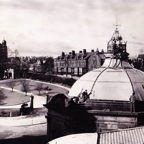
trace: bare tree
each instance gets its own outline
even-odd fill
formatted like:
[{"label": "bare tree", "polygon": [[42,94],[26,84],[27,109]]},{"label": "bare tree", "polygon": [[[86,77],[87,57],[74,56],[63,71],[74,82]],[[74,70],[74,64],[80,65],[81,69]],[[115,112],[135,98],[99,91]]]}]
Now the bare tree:
[{"label": "bare tree", "polygon": [[13,53],[13,51],[7,46],[8,57],[12,57]]},{"label": "bare tree", "polygon": [[40,96],[40,91],[43,90],[43,83],[37,83],[35,90],[37,90],[39,93]]},{"label": "bare tree", "polygon": [[15,80],[11,80],[5,84],[9,87],[12,88],[12,93],[13,91],[13,89],[16,85],[17,81]]},{"label": "bare tree", "polygon": [[19,53],[17,49],[16,49],[13,51],[8,47],[7,51],[8,49],[8,57],[18,57]]},{"label": "bare tree", "polygon": [[14,51],[15,58],[16,57],[20,56],[19,55],[19,52],[16,48]]},{"label": "bare tree", "polygon": [[20,82],[22,86],[22,91],[26,93],[24,94],[27,95],[27,92],[30,91],[30,87],[29,82],[31,81],[25,80],[20,80]]}]

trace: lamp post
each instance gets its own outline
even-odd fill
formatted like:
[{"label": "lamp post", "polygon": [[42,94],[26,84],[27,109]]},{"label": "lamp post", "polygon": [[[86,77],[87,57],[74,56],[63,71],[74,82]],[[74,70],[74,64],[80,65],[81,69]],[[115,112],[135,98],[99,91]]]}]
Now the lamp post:
[{"label": "lamp post", "polygon": [[46,104],[47,104],[49,99],[48,90],[46,90]]},{"label": "lamp post", "polygon": [[30,108],[33,109],[33,101],[34,97],[32,93],[31,92],[30,103]]}]

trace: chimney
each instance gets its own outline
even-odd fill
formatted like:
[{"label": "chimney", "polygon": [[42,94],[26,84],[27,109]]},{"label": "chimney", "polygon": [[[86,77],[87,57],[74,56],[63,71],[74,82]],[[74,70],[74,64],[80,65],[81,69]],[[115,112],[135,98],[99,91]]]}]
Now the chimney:
[{"label": "chimney", "polygon": [[73,49],[72,54],[73,57],[75,55],[75,51]]},{"label": "chimney", "polygon": [[99,52],[98,47],[96,50],[96,54],[100,53]]},{"label": "chimney", "polygon": [[83,48],[83,54],[86,54],[87,53],[85,48],[84,50]]},{"label": "chimney", "polygon": [[64,51],[63,53],[62,51],[62,57],[66,56],[65,55]]},{"label": "chimney", "polygon": [[102,48],[101,53],[104,54],[104,50]]}]

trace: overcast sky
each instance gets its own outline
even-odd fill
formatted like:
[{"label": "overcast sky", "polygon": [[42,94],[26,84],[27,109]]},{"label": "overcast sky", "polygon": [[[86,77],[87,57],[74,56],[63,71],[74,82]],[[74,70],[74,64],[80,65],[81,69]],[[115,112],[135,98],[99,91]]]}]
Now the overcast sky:
[{"label": "overcast sky", "polygon": [[95,50],[99,47],[99,50],[104,49],[106,52],[107,45],[107,41],[109,41],[115,29],[113,25],[117,22],[120,26],[119,29],[120,33],[125,41],[127,41],[127,50],[131,56],[136,56],[140,53],[144,53],[144,1],[142,0],[41,0],[0,0],[0,41],[5,39],[9,48],[13,50],[16,49],[18,50],[21,56],[51,56],[55,57],[61,54],[62,50],[63,52],[68,53],[73,50],[77,52],[84,49],[87,49],[87,51]]}]

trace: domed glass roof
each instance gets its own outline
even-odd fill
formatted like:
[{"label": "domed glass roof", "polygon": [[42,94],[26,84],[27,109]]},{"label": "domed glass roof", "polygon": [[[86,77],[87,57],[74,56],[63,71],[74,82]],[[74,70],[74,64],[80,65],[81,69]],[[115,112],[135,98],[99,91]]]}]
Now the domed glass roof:
[{"label": "domed glass roof", "polygon": [[89,93],[91,92],[90,99],[114,100],[130,101],[129,100],[130,96],[135,92],[136,99],[142,101],[144,101],[144,73],[134,68],[127,62],[128,56],[129,55],[126,51],[126,43],[122,40],[122,36],[119,33],[118,29],[116,28],[115,32],[112,37],[110,41],[108,43],[108,53],[107,53],[105,62],[101,68],[92,70],[81,77],[75,82],[70,91],[68,95],[69,97],[79,96],[83,91],[87,90],[88,94]]},{"label": "domed glass roof", "polygon": [[91,91],[90,99],[94,99],[111,100],[116,100],[129,101],[129,99],[133,92],[135,92],[136,98],[138,100],[143,101],[144,99],[144,91],[143,87],[144,83],[144,73],[132,67],[127,61],[123,61],[119,59],[110,58],[106,58],[104,65],[101,68],[92,70],[84,75],[78,80],[75,82],[70,91],[68,95],[71,97],[76,96],[78,96],[82,91],[87,90],[89,94]]}]

